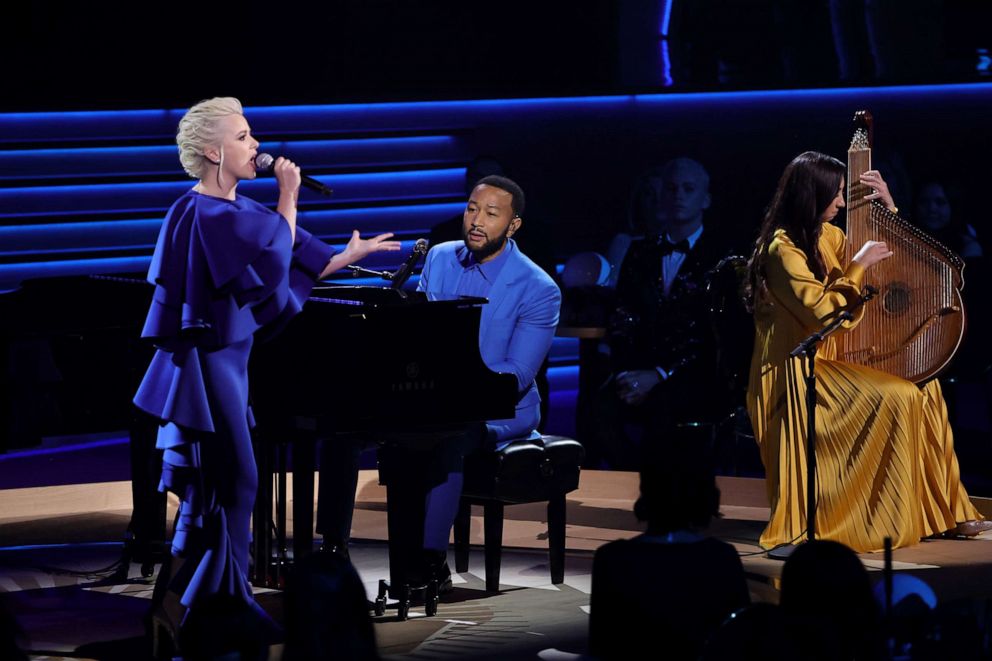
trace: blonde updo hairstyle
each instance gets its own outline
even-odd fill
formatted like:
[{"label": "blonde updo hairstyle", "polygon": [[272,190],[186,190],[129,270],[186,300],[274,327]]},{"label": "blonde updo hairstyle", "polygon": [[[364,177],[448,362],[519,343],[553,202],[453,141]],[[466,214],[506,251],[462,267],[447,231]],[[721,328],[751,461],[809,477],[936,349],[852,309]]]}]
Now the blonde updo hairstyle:
[{"label": "blonde updo hairstyle", "polygon": [[[233,114],[243,115],[243,107],[238,99],[231,97],[216,97],[199,102],[190,108],[180,121],[176,138],[181,163],[185,171],[193,178],[202,180],[207,173],[209,160],[204,153],[208,148],[221,146],[221,152],[219,166],[223,164],[223,150],[221,144],[222,137],[218,125],[220,119]],[[220,183],[220,168],[218,168],[218,183]]]}]

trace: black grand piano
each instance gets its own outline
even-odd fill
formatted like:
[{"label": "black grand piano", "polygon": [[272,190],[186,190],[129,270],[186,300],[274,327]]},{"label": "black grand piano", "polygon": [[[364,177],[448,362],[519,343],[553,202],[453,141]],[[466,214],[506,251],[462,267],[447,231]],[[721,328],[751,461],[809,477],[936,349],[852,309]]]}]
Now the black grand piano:
[{"label": "black grand piano", "polygon": [[[482,361],[478,344],[481,307],[487,300],[479,298],[434,296],[384,287],[321,286],[314,289],[302,313],[272,340],[254,346],[250,368],[252,403],[257,423],[260,481],[254,524],[256,583],[278,580],[271,572],[285,552],[285,481],[279,481],[279,512],[274,519],[276,549],[273,545],[272,480],[266,480],[281,444],[292,443],[294,506],[293,556],[301,557],[312,550],[314,442],[342,442],[347,436],[385,444],[426,446],[450,435],[461,434],[470,424],[513,416],[518,396],[515,376],[492,372]],[[405,561],[420,548],[410,548],[404,499],[386,497],[390,544],[390,572],[393,585],[401,585]],[[274,471],[281,475],[286,464],[279,464]]]}]

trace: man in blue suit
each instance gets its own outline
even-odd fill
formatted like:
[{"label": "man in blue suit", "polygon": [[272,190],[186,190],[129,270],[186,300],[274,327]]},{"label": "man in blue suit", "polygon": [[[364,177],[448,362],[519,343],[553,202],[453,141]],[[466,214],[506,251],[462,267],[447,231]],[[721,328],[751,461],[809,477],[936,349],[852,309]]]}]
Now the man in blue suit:
[{"label": "man in blue suit", "polygon": [[[540,422],[540,399],[534,379],[550,348],[558,321],[561,297],[558,287],[545,272],[521,252],[511,237],[521,228],[525,197],[518,184],[507,178],[495,175],[482,178],[472,191],[463,215],[462,240],[435,245],[427,254],[418,289],[430,293],[484,297],[489,301],[482,310],[478,343],[483,361],[492,370],[516,375],[519,395],[514,418],[492,421],[457,438],[445,440],[431,451],[429,485],[425,506],[423,578],[437,577],[442,588],[450,587],[450,571],[445,560],[450,532],[457,510],[463,482],[463,459],[468,452],[532,434]],[[355,482],[337,479],[322,469],[317,524],[327,546],[333,545],[346,550],[354,499]],[[320,461],[340,477],[342,461],[325,454]],[[352,456],[357,474],[357,449]],[[340,444],[323,444],[329,451]]]},{"label": "man in blue suit", "polygon": [[444,443],[434,450],[442,481],[431,488],[427,496],[424,535],[425,562],[443,587],[451,581],[445,559],[450,532],[458,507],[463,481],[462,465],[465,454],[482,447],[493,447],[502,442],[525,437],[534,432],[540,421],[540,399],[535,378],[550,348],[558,322],[561,296],[558,286],[545,272],[520,251],[512,237],[521,227],[525,196],[518,185],[506,177],[491,175],[481,179],[472,191],[463,216],[463,241],[446,242],[432,248],[426,258],[418,289],[429,293],[484,297],[490,301],[482,308],[479,343],[482,360],[492,371],[515,374],[520,395],[513,418],[489,421],[483,433]]}]

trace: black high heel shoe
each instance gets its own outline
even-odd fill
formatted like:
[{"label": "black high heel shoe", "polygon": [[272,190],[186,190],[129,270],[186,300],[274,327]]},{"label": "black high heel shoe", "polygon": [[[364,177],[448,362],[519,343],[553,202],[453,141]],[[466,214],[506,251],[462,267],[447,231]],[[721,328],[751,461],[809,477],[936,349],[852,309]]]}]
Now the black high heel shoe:
[{"label": "black high heel shoe", "polygon": [[151,643],[152,655],[155,660],[169,660],[181,655],[179,643],[179,628],[186,611],[180,600],[180,595],[169,587],[173,579],[185,562],[182,558],[168,555],[161,567],[154,588],[151,606],[145,617],[146,634]]},{"label": "black high heel shoe", "polygon": [[158,661],[162,661],[174,658],[178,653],[177,637],[176,633],[162,617],[158,613],[150,615],[150,627],[152,654],[152,658]]}]

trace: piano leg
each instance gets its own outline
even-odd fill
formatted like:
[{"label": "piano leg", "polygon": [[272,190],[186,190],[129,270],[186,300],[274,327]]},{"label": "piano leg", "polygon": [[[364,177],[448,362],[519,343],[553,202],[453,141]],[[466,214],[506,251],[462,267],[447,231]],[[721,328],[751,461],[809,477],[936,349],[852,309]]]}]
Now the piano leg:
[{"label": "piano leg", "polygon": [[166,542],[166,496],[157,489],[162,470],[162,454],[155,449],[158,421],[134,409],[129,434],[129,453],[132,482],[132,514],[125,543],[122,569],[126,577],[127,566],[132,562],[141,562],[141,574],[146,577],[152,576],[155,564],[162,563],[168,555],[168,546]]},{"label": "piano leg", "polygon": [[311,554],[313,549],[314,497],[315,450],[316,438],[312,435],[308,434],[295,438],[292,447],[293,479],[293,516],[294,526],[293,541],[294,561],[298,561]]},{"label": "piano leg", "polygon": [[271,440],[261,435],[256,434],[254,447],[256,464],[259,476],[258,489],[253,515],[252,529],[253,533],[253,569],[251,577],[253,585],[269,587],[275,583],[270,571],[270,566],[272,555],[272,542],[271,533],[273,489],[273,459],[274,448]]},{"label": "piano leg", "polygon": [[418,573],[423,560],[423,539],[427,482],[425,477],[427,453],[407,451],[396,447],[384,447],[379,450],[380,468],[380,479],[386,483],[387,493],[387,519],[390,586],[397,589],[405,585],[412,574]]},{"label": "piano leg", "polygon": [[285,444],[279,444],[275,450],[275,463],[276,479],[275,486],[276,492],[275,496],[276,510],[275,518],[276,546],[275,551],[281,560],[286,558],[288,553],[287,538],[287,469],[289,447]]}]

